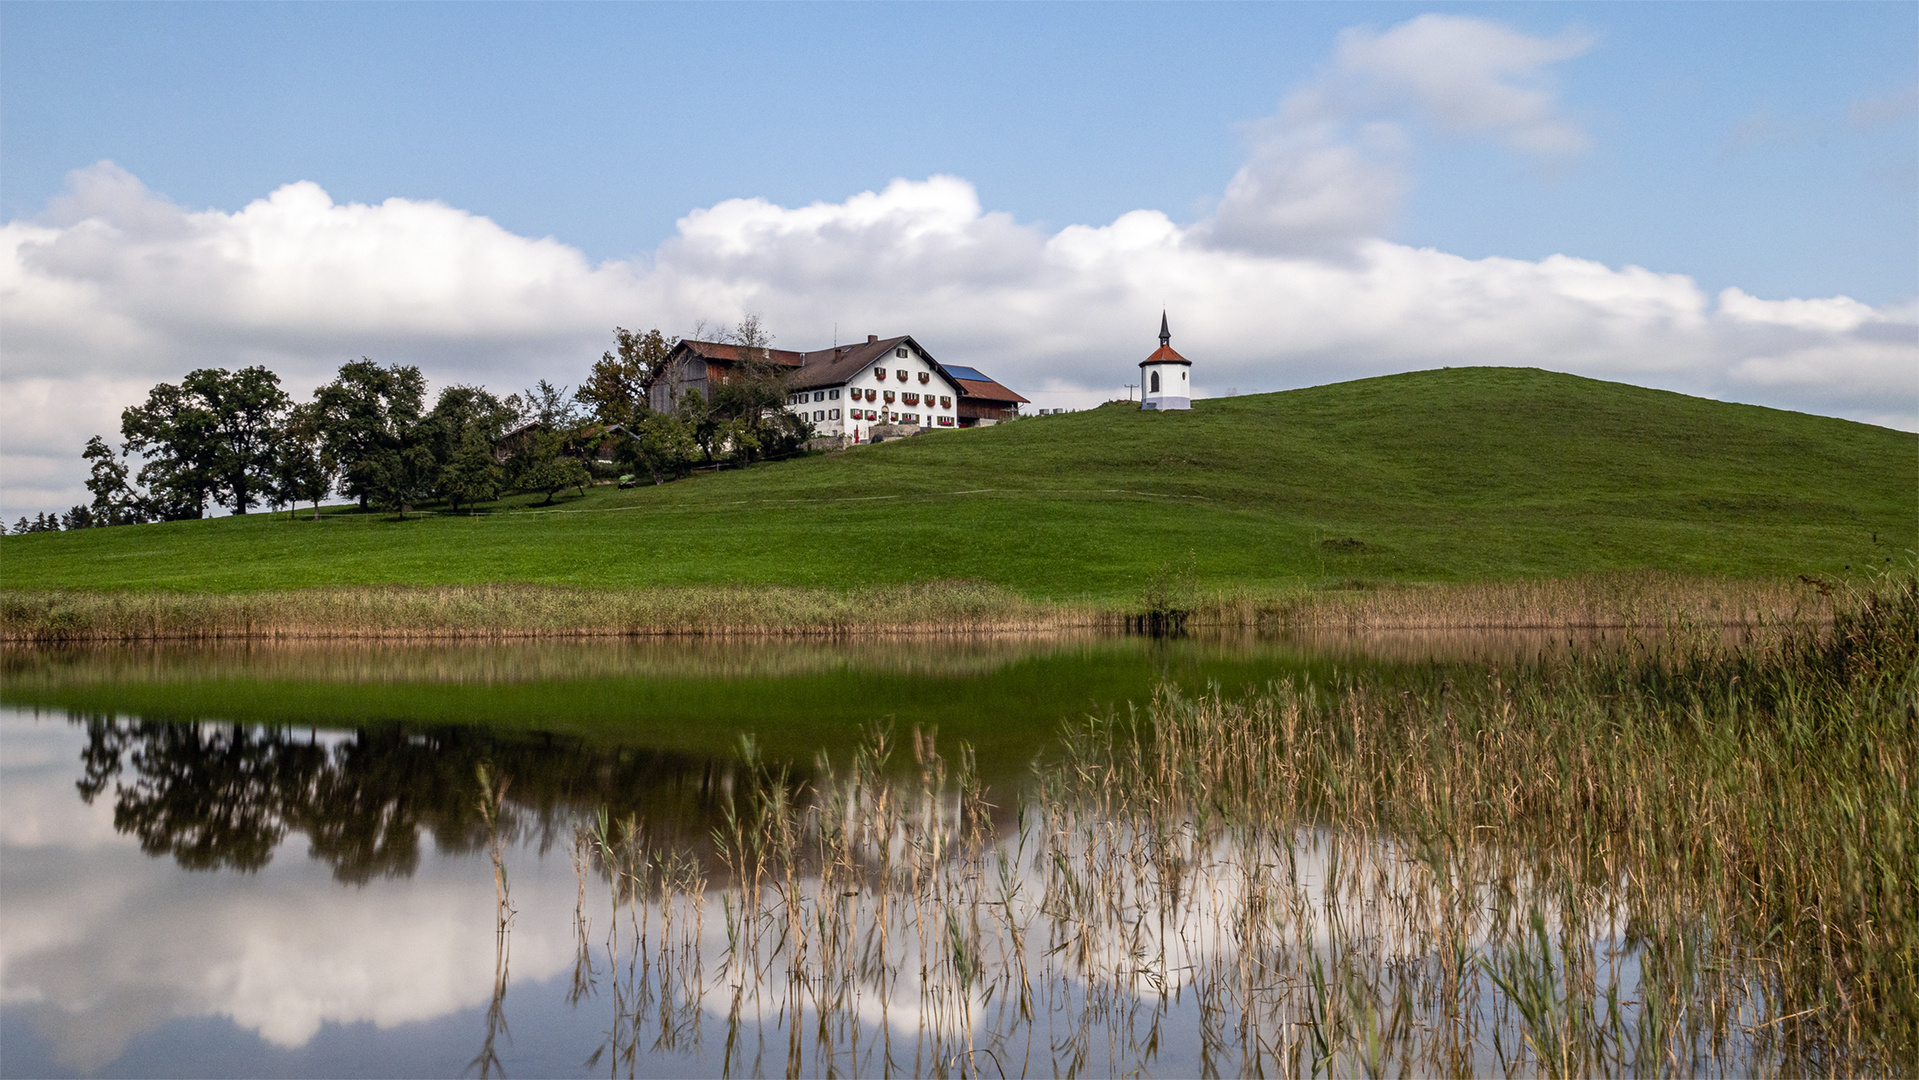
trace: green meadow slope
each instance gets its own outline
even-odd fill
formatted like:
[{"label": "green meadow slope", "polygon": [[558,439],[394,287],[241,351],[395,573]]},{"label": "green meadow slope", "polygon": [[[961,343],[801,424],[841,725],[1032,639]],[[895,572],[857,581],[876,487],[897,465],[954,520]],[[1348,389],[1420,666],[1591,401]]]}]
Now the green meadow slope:
[{"label": "green meadow slope", "polygon": [[981,579],[1044,600],[1131,600],[1156,571],[1194,567],[1202,587],[1367,580],[1464,580],[1646,568],[1739,576],[1839,573],[1908,564],[1919,541],[1919,436],[1835,419],[1707,400],[1530,369],[1475,368],[1418,372],[1279,393],[1198,401],[1189,413],[1153,414],[1120,405],[719,473],[621,492],[607,485],[543,510],[513,499],[480,516],[388,516],[329,510],[318,523],[280,514],[4,538],[0,543],[0,585],[10,588],[237,592],[338,585],[520,582],[623,588],[657,585],[775,584],[834,589],[941,579]]}]

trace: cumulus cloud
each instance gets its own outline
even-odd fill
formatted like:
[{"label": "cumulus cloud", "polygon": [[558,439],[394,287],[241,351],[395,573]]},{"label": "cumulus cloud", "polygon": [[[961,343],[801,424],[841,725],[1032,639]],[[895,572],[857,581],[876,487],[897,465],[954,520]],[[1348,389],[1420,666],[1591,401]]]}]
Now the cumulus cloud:
[{"label": "cumulus cloud", "polygon": [[201,366],[270,365],[302,393],[351,358],[418,364],[437,382],[478,381],[509,390],[541,377],[574,384],[622,324],[677,332],[758,312],[788,347],[809,348],[870,333],[913,333],[942,360],[981,367],[1047,406],[1084,406],[1123,392],[1167,308],[1200,390],[1274,389],[1439,365],[1528,365],[1901,426],[1919,427],[1919,308],[1869,306],[1844,297],[1761,299],[1735,289],[1709,296],[1688,277],[1570,257],[1469,259],[1380,238],[1407,181],[1403,166],[1412,118],[1499,141],[1538,158],[1564,157],[1585,145],[1544,82],[1548,67],[1588,48],[1586,37],[1534,38],[1483,20],[1428,15],[1383,32],[1349,31],[1326,70],[1256,130],[1246,166],[1230,180],[1215,216],[1186,225],[1148,208],[1102,223],[1043,230],[988,209],[965,179],[939,175],[798,208],[739,198],[690,212],[650,259],[596,263],[556,239],[519,237],[485,218],[440,203],[399,199],[342,206],[311,182],[290,183],[235,212],[184,210],[109,162],[82,169],[41,217],[0,228],[0,512],[10,517],[85,501],[78,451],[91,433],[116,433],[118,413],[153,383]]},{"label": "cumulus cloud", "polygon": [[1541,160],[1563,160],[1588,148],[1588,139],[1563,113],[1547,75],[1550,66],[1583,54],[1593,42],[1585,35],[1538,38],[1489,20],[1429,13],[1381,32],[1359,27],[1341,33],[1333,60],[1317,78],[1287,96],[1276,115],[1249,128],[1249,159],[1228,184],[1215,217],[1199,233],[1217,245],[1260,252],[1337,254],[1353,241],[1383,235],[1407,190],[1408,122],[1425,122],[1451,134],[1487,137]]}]

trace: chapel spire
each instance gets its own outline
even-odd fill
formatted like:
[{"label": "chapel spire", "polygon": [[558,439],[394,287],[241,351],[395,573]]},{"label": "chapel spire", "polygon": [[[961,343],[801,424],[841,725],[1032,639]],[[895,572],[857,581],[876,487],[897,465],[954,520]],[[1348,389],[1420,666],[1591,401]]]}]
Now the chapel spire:
[{"label": "chapel spire", "polygon": [[1162,348],[1170,346],[1170,334],[1168,326],[1166,311],[1162,311],[1162,324],[1159,337]]}]

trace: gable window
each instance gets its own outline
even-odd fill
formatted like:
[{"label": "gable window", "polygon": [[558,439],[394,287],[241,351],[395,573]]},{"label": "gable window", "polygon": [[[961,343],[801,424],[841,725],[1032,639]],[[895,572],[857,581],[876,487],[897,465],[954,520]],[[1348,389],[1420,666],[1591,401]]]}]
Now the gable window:
[{"label": "gable window", "polygon": [[902,346],[897,349],[895,354],[897,358],[904,359],[908,357],[908,351],[906,347]]},{"label": "gable window", "polygon": [[874,372],[875,377],[881,380],[887,379],[887,369],[881,367],[877,367]]},{"label": "gable window", "polygon": [[908,380],[908,372],[903,369],[896,370],[896,376],[902,383]]},{"label": "gable window", "polygon": [[919,380],[922,384],[930,382],[930,372],[919,372]]}]

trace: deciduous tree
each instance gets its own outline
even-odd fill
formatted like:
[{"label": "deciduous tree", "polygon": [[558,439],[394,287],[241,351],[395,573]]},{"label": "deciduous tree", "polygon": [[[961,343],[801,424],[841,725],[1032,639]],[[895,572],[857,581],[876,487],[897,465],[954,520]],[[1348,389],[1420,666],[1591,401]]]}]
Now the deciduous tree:
[{"label": "deciduous tree", "polygon": [[275,496],[288,505],[291,517],[300,502],[312,502],[313,520],[319,520],[319,502],[331,491],[337,470],[330,453],[322,428],[322,417],[317,404],[310,403],[291,409],[276,438],[273,472]]},{"label": "deciduous tree", "polygon": [[698,450],[691,427],[679,416],[657,413],[641,421],[633,437],[621,444],[621,460],[627,467],[648,471],[656,485],[664,483],[667,478],[684,475]]},{"label": "deciduous tree", "polygon": [[605,425],[618,424],[632,429],[652,411],[649,400],[652,387],[666,374],[666,361],[678,339],[665,337],[657,328],[641,333],[615,327],[616,349],[604,353],[576,394],[577,400],[589,409],[596,420]]},{"label": "deciduous tree", "polygon": [[340,469],[343,493],[357,498],[363,509],[379,494],[392,495],[407,475],[401,457],[422,414],[425,382],[417,366],[382,366],[366,358],[342,365],[335,380],[315,390],[314,403],[319,410],[326,449]]},{"label": "deciduous tree", "polygon": [[129,484],[130,469],[123,455],[117,454],[102,437],[97,435],[90,438],[82,457],[90,463],[90,476],[85,485],[93,495],[91,510],[94,524],[107,526],[140,523],[148,519],[146,497]]},{"label": "deciduous tree", "polygon": [[145,459],[137,478],[145,486],[153,516],[166,520],[203,517],[209,500],[218,495],[220,464],[215,439],[219,421],[208,403],[184,385],[162,383],[152,387],[144,404],[123,409],[121,427],[125,449]]}]

